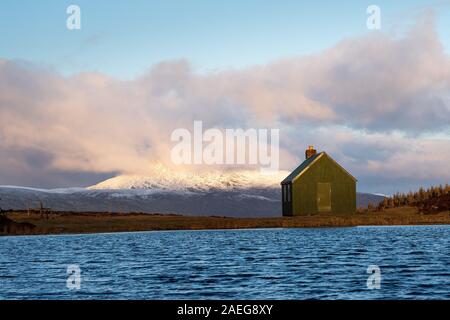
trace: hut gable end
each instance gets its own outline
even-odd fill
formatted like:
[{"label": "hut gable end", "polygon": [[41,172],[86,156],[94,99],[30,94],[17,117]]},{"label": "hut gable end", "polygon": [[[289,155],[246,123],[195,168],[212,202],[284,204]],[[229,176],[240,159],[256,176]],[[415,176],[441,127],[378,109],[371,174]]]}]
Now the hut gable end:
[{"label": "hut gable end", "polygon": [[306,153],[306,160],[302,163],[287,177],[281,182],[282,188],[282,210],[284,216],[291,216],[306,215],[322,213],[344,214],[346,213],[350,214],[356,212],[356,185],[357,179],[327,154],[324,152],[318,153],[310,146]]}]

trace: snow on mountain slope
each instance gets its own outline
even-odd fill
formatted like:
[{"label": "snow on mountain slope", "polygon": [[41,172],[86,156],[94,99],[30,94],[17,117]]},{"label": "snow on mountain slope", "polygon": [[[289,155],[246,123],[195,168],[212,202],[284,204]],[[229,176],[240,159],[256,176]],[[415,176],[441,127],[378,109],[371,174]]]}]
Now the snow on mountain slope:
[{"label": "snow on mountain slope", "polygon": [[134,175],[123,175],[109,179],[91,187],[87,188],[91,190],[106,189],[153,189],[177,191],[189,191],[232,190],[258,188],[264,189],[271,188],[279,188],[282,180],[290,173],[286,171],[281,171],[274,173],[262,173],[258,171],[209,172],[201,173],[174,172],[160,166],[159,170],[155,170],[151,175],[142,176]]}]

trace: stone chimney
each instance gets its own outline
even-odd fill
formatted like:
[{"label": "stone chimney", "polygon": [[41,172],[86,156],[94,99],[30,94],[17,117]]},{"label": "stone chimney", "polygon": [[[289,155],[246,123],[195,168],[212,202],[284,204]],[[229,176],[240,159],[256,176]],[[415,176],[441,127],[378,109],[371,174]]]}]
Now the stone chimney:
[{"label": "stone chimney", "polygon": [[309,146],[307,150],[305,152],[305,158],[307,159],[316,154],[317,152],[314,148],[313,146]]}]

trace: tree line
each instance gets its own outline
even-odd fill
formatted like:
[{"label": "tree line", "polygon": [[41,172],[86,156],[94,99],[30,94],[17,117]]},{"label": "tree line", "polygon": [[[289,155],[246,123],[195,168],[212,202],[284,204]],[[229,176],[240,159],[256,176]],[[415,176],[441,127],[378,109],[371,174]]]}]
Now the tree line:
[{"label": "tree line", "polygon": [[441,185],[437,186],[432,186],[426,189],[422,187],[417,191],[415,192],[402,193],[398,192],[390,197],[386,197],[379,203],[377,207],[370,203],[368,207],[369,210],[381,210],[391,208],[407,206],[416,206],[420,205],[426,201],[430,199],[436,199],[442,196],[450,194],[450,187],[447,183],[445,186]]}]

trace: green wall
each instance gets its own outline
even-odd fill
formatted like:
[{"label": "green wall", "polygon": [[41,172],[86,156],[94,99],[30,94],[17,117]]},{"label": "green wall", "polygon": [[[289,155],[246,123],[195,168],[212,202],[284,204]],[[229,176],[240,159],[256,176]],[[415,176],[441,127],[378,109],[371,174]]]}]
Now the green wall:
[{"label": "green wall", "polygon": [[292,193],[293,207],[292,212],[294,216],[316,214],[318,213],[317,200],[317,187],[318,183],[331,183],[331,213],[338,214],[351,214],[356,212],[356,181],[344,170],[326,155],[325,153],[308,169],[299,177],[293,181]]}]

